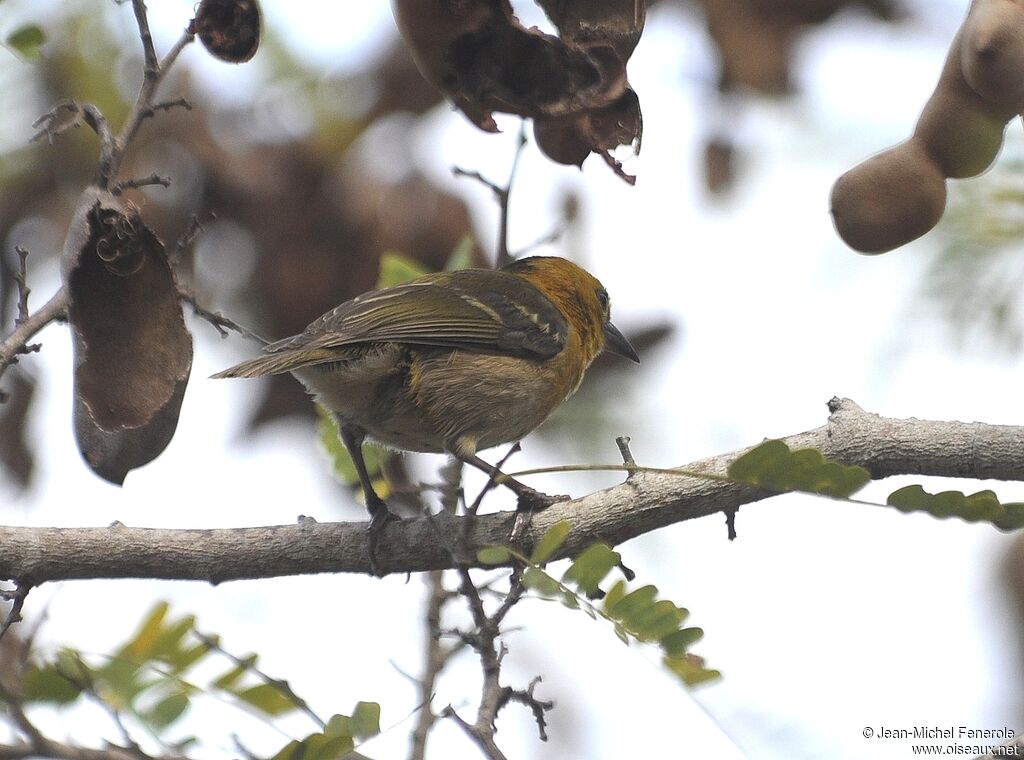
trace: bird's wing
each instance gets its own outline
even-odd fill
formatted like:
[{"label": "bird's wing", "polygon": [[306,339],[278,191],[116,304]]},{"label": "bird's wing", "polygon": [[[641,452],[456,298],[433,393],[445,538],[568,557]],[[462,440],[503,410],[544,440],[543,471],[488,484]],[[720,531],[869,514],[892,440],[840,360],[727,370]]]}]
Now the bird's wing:
[{"label": "bird's wing", "polygon": [[517,275],[498,271],[462,270],[427,276],[405,284],[367,293],[342,304],[310,324],[302,334],[268,345],[267,352],[337,348],[371,342],[392,342],[443,347],[537,359],[551,358],[564,348],[568,329],[566,319],[550,301],[527,281]]}]

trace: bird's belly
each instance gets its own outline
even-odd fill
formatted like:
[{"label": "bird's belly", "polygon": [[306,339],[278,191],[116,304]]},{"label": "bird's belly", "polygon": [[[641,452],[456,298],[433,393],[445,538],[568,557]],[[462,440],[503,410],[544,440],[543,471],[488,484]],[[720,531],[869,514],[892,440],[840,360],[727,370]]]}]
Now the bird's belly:
[{"label": "bird's belly", "polygon": [[294,372],[315,400],[348,423],[362,428],[372,440],[389,447],[416,452],[439,453],[444,451],[443,438],[433,426],[426,422],[415,406],[407,388],[407,365],[400,349],[394,344],[383,344],[348,360],[306,367]]}]

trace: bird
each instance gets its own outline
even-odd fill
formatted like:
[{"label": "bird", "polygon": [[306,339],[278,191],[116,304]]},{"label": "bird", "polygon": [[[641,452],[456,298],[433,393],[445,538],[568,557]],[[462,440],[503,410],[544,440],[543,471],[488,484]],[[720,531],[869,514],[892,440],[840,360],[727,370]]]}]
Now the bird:
[{"label": "bird", "polygon": [[609,292],[593,275],[565,258],[535,255],[514,261],[500,269],[465,269],[426,274],[405,283],[364,293],[325,313],[297,335],[264,346],[264,355],[238,364],[212,376],[216,378],[250,378],[291,372],[335,418],[342,441],[355,465],[370,516],[370,560],[374,567],[377,539],[387,523],[398,519],[375,491],[361,450],[367,438],[391,448],[412,452],[447,453],[483,471],[517,495],[519,513],[534,511],[569,497],[548,496],[504,474],[478,456],[477,451],[520,440],[536,428],[579,387],[591,362],[605,350],[639,363],[637,352],[611,320]]}]

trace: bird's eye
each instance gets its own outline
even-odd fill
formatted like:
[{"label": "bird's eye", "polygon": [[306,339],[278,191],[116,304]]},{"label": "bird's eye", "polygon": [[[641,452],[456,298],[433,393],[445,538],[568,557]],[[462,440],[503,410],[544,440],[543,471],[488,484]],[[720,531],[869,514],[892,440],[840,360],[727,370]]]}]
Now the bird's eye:
[{"label": "bird's eye", "polygon": [[602,289],[596,290],[596,296],[602,310],[606,316],[609,314],[610,306],[609,296],[606,290]]}]

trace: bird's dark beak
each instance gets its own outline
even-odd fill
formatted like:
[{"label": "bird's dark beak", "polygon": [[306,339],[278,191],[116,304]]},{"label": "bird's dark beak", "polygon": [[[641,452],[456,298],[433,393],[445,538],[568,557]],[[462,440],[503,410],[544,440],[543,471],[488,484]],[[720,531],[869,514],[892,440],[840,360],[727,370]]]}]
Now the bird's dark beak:
[{"label": "bird's dark beak", "polygon": [[634,348],[623,334],[612,323],[608,322],[604,326],[603,331],[605,339],[605,345],[604,350],[618,355],[640,364],[640,359]]}]

